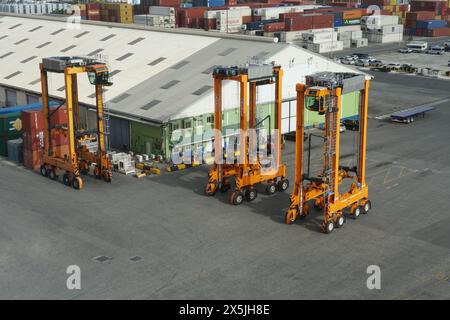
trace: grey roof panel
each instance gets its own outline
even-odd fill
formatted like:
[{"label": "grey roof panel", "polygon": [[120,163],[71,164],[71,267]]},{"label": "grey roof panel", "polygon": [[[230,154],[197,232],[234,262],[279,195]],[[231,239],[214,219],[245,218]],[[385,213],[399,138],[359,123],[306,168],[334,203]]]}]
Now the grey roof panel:
[{"label": "grey roof panel", "polygon": [[117,58],[116,60],[118,61],[122,61],[128,58],[134,54],[135,53],[127,53],[122,56]]},{"label": "grey roof panel", "polygon": [[114,37],[115,36],[117,36],[115,34],[111,34],[101,39],[100,41],[106,41]]},{"label": "grey roof panel", "polygon": [[103,51],[105,49],[97,49],[93,51],[88,54],[88,56],[93,56]]},{"label": "grey roof panel", "polygon": [[44,26],[39,26],[34,28],[30,30],[29,31],[29,32],[33,32],[42,28]]},{"label": "grey roof panel", "polygon": [[14,53],[15,52],[9,52],[7,53],[6,53],[0,56],[0,59],[2,59]]},{"label": "grey roof panel", "polygon": [[43,43],[35,48],[39,48],[37,49],[42,48],[52,43],[50,42],[46,42],[44,43]]},{"label": "grey roof panel", "polygon": [[165,57],[161,57],[159,58],[158,58],[148,64],[148,65],[153,66],[154,66],[163,61],[167,59]]},{"label": "grey roof panel", "polygon": [[21,61],[21,63],[25,63],[30,61],[38,57],[36,56],[32,56],[30,57],[25,59]]},{"label": "grey roof panel", "polygon": [[21,71],[17,71],[13,73],[3,78],[6,79],[10,79],[22,73]]},{"label": "grey roof panel", "polygon": [[213,88],[212,87],[211,85],[205,85],[203,86],[192,93],[193,95],[197,95],[199,96],[203,94]]},{"label": "grey roof panel", "polygon": [[24,38],[24,39],[18,41],[14,43],[14,45],[18,45],[22,43],[28,41],[26,40],[30,40],[28,38]]},{"label": "grey roof panel", "polygon": [[51,33],[51,35],[56,35],[64,31],[66,29],[62,28],[60,29],[59,29]]},{"label": "grey roof panel", "polygon": [[142,37],[140,37],[128,43],[128,45],[132,45],[136,44],[141,41],[146,39]]},{"label": "grey roof panel", "polygon": [[176,69],[176,70],[181,68],[190,63],[190,61],[184,60],[172,66],[171,69]]},{"label": "grey roof panel", "polygon": [[76,45],[72,45],[70,46],[65,48],[59,51],[63,52],[66,52],[76,47]]}]

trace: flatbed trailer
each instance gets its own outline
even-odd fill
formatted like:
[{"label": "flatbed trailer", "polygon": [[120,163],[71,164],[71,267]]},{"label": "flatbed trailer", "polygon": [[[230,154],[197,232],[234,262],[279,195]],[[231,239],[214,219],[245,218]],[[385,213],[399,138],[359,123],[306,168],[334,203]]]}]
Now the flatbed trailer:
[{"label": "flatbed trailer", "polygon": [[409,109],[395,112],[390,115],[390,119],[395,122],[410,123],[414,121],[414,118],[420,116],[425,117],[425,113],[435,109],[434,107],[430,106],[417,106],[419,107],[414,107]]}]

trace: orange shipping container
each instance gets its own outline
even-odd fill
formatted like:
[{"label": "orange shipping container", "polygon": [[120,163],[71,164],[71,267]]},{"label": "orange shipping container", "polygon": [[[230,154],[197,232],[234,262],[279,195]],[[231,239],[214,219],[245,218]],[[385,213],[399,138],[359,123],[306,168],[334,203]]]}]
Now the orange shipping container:
[{"label": "orange shipping container", "polygon": [[358,9],[356,10],[347,10],[343,12],[343,19],[345,20],[349,19],[348,20],[358,19],[362,17],[362,10]]}]

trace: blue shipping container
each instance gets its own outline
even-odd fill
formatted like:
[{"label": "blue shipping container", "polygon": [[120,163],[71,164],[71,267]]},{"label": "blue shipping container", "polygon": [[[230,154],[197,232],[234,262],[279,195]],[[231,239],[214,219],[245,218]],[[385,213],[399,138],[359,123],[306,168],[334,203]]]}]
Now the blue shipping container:
[{"label": "blue shipping container", "polygon": [[344,24],[342,19],[338,20],[334,20],[334,22],[333,26],[336,27],[340,27],[344,25]]},{"label": "blue shipping container", "polygon": [[260,22],[251,22],[246,24],[247,27],[245,28],[248,30],[261,30],[263,28],[263,24]]},{"label": "blue shipping container", "polygon": [[[0,115],[20,112],[28,110],[38,110],[42,109],[42,103],[40,102],[38,103],[31,104],[25,105],[12,107],[0,108]],[[49,101],[49,105],[50,107],[57,106],[60,104],[54,101]]]},{"label": "blue shipping container", "polygon": [[194,0],[193,5],[195,7],[217,7],[224,6],[225,4],[225,0]]},{"label": "blue shipping container", "polygon": [[433,29],[442,28],[446,27],[446,21],[442,20],[424,20],[422,21],[417,21],[417,25],[416,23],[417,28],[422,29]]}]

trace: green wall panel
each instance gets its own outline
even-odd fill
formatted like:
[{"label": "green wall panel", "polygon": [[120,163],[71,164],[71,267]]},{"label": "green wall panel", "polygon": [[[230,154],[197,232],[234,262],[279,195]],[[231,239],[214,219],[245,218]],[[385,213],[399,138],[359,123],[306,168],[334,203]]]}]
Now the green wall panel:
[{"label": "green wall panel", "polygon": [[163,133],[162,128],[144,124],[135,122],[131,122],[131,148],[134,152],[139,153],[150,153],[157,154],[162,152],[162,143]]}]

